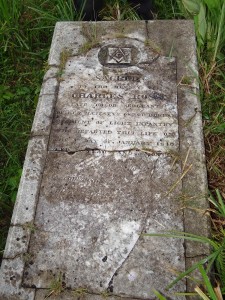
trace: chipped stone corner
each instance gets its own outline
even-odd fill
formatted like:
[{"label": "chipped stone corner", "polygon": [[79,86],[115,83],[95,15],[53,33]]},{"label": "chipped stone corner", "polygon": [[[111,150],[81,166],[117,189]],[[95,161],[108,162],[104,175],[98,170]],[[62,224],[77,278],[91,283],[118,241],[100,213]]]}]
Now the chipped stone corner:
[{"label": "chipped stone corner", "polygon": [[20,255],[10,259],[3,259],[1,267],[0,280],[0,287],[1,285],[0,294],[0,299],[3,300],[34,300],[35,298],[35,290],[33,289],[22,288],[22,280],[24,268],[25,263],[22,256]]},{"label": "chipped stone corner", "polygon": [[50,51],[49,55],[48,64],[51,66],[60,66],[60,54],[61,54],[63,50],[69,50],[71,51],[71,55],[77,55],[78,51],[79,48],[85,43],[85,39],[82,34],[81,22],[57,22],[55,28],[54,32]]}]

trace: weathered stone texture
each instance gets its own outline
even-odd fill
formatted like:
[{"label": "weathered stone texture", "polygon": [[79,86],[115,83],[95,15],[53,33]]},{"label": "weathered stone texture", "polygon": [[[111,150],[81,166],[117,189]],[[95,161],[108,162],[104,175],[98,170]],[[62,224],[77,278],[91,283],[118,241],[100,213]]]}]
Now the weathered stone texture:
[{"label": "weathered stone texture", "polygon": [[35,293],[35,289],[23,288],[21,287],[24,268],[24,258],[21,256],[17,256],[11,259],[3,259],[1,266],[0,281],[0,288],[1,286],[0,292],[1,300],[34,300]]},{"label": "weathered stone texture", "polygon": [[46,156],[47,152],[47,137],[33,137],[29,142],[27,150],[26,157],[23,168],[23,171],[17,196],[16,204],[15,204],[11,223],[14,225],[23,225],[29,223],[33,223],[35,214],[36,204],[38,199],[39,189],[40,185]]},{"label": "weathered stone texture", "polygon": [[[151,290],[150,285],[156,285],[162,289],[168,281],[174,279],[174,274],[170,271],[169,266],[181,271],[185,269],[183,240],[155,239],[153,243],[151,237],[142,237],[143,233],[174,229],[183,230],[183,218],[178,212],[179,208],[177,200],[173,200],[175,192],[170,195],[166,195],[173,182],[177,180],[179,172],[179,166],[175,165],[171,171],[171,163],[173,159],[166,156],[154,156],[136,151],[111,153],[98,151],[82,151],[72,155],[59,153],[49,153],[46,168],[43,179],[35,221],[37,229],[33,236],[29,250],[33,255],[32,260],[34,264],[27,264],[24,280],[26,285],[30,286],[34,285],[39,288],[48,287],[56,274],[60,272],[64,273],[64,280],[67,287],[74,289],[80,286],[85,287],[91,292],[99,293],[108,289],[116,294],[137,297],[146,297]],[[150,253],[154,256],[154,260],[149,258]],[[181,188],[177,186],[176,193]],[[157,184],[159,179],[162,185]],[[167,264],[169,269],[164,269]]]},{"label": "weathered stone texture", "polygon": [[[61,22],[56,25],[49,57],[49,68],[45,76],[35,117],[21,181],[1,270],[1,287],[0,296],[4,299],[42,300],[51,292],[55,299],[75,299],[80,297],[79,291],[87,291],[81,298],[98,300],[108,293],[113,300],[123,297],[127,299],[154,299],[153,287],[172,299],[185,299],[177,295],[173,292],[190,290],[191,284],[181,280],[171,291],[165,291],[165,287],[181,272],[199,257],[209,253],[209,247],[179,239],[146,236],[145,233],[162,233],[169,230],[174,230],[209,235],[209,222],[204,212],[207,208],[206,196],[207,188],[200,104],[198,99],[197,66],[193,25],[191,21],[174,21],[102,22]],[[65,290],[59,295],[49,288],[55,284],[59,277]]]}]

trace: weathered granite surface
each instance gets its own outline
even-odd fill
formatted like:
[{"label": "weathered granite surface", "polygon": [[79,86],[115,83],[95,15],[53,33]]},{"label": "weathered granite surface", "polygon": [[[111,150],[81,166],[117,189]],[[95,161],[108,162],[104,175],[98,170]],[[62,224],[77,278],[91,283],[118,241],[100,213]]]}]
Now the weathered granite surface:
[{"label": "weathered granite surface", "polygon": [[206,201],[207,185],[203,146],[200,103],[198,99],[197,66],[193,25],[191,21],[180,20],[176,21],[98,22],[61,22],[56,25],[49,57],[49,69],[44,78],[26,157],[24,168],[0,273],[0,299],[40,300],[48,297],[56,299],[99,299],[108,295],[113,300],[123,296],[129,299],[155,299],[152,289],[156,289],[172,299],[185,299],[173,293],[192,289],[189,282],[181,281],[172,289],[166,292],[165,287],[199,256],[203,257],[210,251],[206,246],[177,239],[144,236],[145,233],[160,233],[170,230],[186,231],[201,235],[209,235],[209,223],[204,213],[208,206]]},{"label": "weathered granite surface", "polygon": [[[183,230],[183,217],[178,211],[176,195],[180,191],[180,186],[170,195],[166,195],[170,187],[179,178],[179,164],[170,169],[174,159],[166,156],[153,156],[137,151],[121,152],[95,151],[77,151],[72,155],[65,153],[49,153],[43,178],[35,220],[36,230],[32,237],[28,251],[32,254],[32,265],[29,260],[25,269],[24,283],[28,286],[34,285],[38,288],[48,288],[56,273],[60,271],[64,273],[64,280],[67,287],[73,289],[81,286],[87,288],[89,292],[99,293],[108,290],[116,294],[144,298],[150,293],[150,286],[158,285],[160,275],[160,287],[165,286],[175,276],[165,266],[184,271],[184,252],[182,240],[154,239],[142,236],[143,233],[170,229]],[[155,258],[151,259],[150,253]],[[162,186],[157,183],[162,182]]]}]

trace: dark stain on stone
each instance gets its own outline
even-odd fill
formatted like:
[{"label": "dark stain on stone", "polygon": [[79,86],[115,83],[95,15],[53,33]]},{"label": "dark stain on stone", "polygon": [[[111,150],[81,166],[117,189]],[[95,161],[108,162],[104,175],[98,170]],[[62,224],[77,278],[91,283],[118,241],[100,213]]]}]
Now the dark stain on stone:
[{"label": "dark stain on stone", "polygon": [[114,289],[113,282],[113,278],[112,278],[109,283],[107,290],[108,292],[113,293],[113,287]]},{"label": "dark stain on stone", "polygon": [[72,155],[76,152],[74,151],[68,151],[68,153],[67,151],[68,155]]},{"label": "dark stain on stone", "polygon": [[107,256],[103,257],[102,261],[105,262],[107,261]]},{"label": "dark stain on stone", "polygon": [[107,291],[111,293],[113,293],[113,285],[112,285],[108,287]]}]

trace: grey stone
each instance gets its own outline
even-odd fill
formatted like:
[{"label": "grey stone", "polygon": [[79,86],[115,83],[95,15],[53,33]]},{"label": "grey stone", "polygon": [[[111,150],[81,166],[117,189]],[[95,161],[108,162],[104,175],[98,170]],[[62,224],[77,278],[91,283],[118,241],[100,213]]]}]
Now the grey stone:
[{"label": "grey stone", "polygon": [[56,95],[52,94],[54,95],[43,95],[39,97],[38,105],[36,111],[31,131],[32,136],[49,136],[51,128],[52,120],[54,111],[54,107],[56,99]]},{"label": "grey stone", "polygon": [[24,288],[20,285],[22,285],[22,279],[24,268],[24,258],[20,256],[18,256],[12,259],[3,259],[1,266],[0,281],[0,294],[1,300],[34,300],[35,294],[35,290],[33,289],[28,288]]},{"label": "grey stone", "polygon": [[49,79],[56,78],[56,79],[58,78],[60,74],[59,67],[55,66],[50,66],[50,64],[45,74],[43,79],[43,83]]},{"label": "grey stone", "polygon": [[[89,294],[82,288],[78,288],[78,289],[71,291],[66,290],[61,293],[57,295],[56,293],[52,295],[53,299],[56,300],[80,300],[78,299],[87,300],[103,300],[107,298],[107,299],[112,300],[118,300],[122,298],[122,297],[111,296],[111,295],[106,293],[104,294],[97,295],[93,294]],[[36,293],[35,300],[42,300],[52,292],[50,290],[42,289],[38,289]],[[128,297],[127,297],[124,299],[129,300],[136,300]]]},{"label": "grey stone", "polygon": [[8,237],[8,241],[7,241],[3,257],[8,259],[12,258],[11,259],[21,254],[25,254],[27,252],[28,248],[30,234],[30,230],[28,227],[24,226],[25,227],[19,226],[11,226],[9,229]]},{"label": "grey stone", "polygon": [[[209,247],[181,239],[154,237],[146,233],[163,233],[173,230],[209,236],[209,221],[205,211],[209,206],[206,199],[207,187],[200,105],[198,97],[198,76],[193,22],[184,20],[176,21],[102,22],[61,22],[56,25],[49,57],[50,67],[45,76],[32,129],[32,138],[29,144],[20,186],[4,255],[2,284],[4,297],[9,284],[9,296],[12,287],[5,274],[8,261],[10,269],[15,259],[19,261],[18,280],[12,294],[21,290],[33,297],[35,288],[35,300],[43,299],[50,293],[57,299],[75,299],[80,297],[79,291],[88,291],[81,298],[99,299],[108,294],[112,300],[120,298],[156,299],[152,289],[157,289],[169,299],[185,299],[175,294],[193,288],[189,282],[181,281],[171,290],[166,291],[165,287],[197,259],[210,253]],[[58,284],[64,290],[60,295],[52,287]]]},{"label": "grey stone", "polygon": [[[128,53],[132,49],[131,45],[135,44],[134,49],[139,49],[138,66],[125,67],[115,72],[115,68],[108,68],[102,76],[102,66],[97,61],[102,52],[97,53],[93,49],[89,59],[89,66],[86,58],[78,60],[74,58],[68,60],[68,66],[60,86],[50,138],[49,150],[64,150],[70,152],[87,149],[99,149],[112,151],[127,150],[134,148],[147,148],[154,151],[178,151],[178,132],[176,84],[176,62],[174,58],[158,57],[152,54],[140,56],[144,51],[143,43],[129,41],[130,48],[126,48]],[[118,51],[118,42],[115,42],[114,48],[110,47],[109,50]],[[93,81],[90,81],[90,76],[97,78],[96,83],[93,88]],[[121,72],[132,75],[123,76]],[[113,78],[113,83],[109,82],[109,78]],[[119,81],[129,81],[124,84]],[[75,132],[77,139],[73,138]]]},{"label": "grey stone", "polygon": [[42,87],[40,92],[40,96],[47,95],[55,95],[58,85],[58,81],[57,78],[49,78],[47,79],[43,82]]},{"label": "grey stone", "polygon": [[[51,47],[48,62],[50,66],[59,66],[60,64],[60,56],[63,50],[71,50],[71,55],[76,55],[78,52],[79,47],[82,46],[85,41],[85,37],[82,34],[82,26],[75,26],[73,25],[77,23],[75,22],[58,22],[56,24]],[[62,32],[64,32],[63,36]]]},{"label": "grey stone", "polygon": [[34,220],[36,205],[38,198],[39,191],[39,187],[41,182],[42,173],[47,152],[47,137],[33,137],[29,142],[28,146],[21,179],[16,201],[14,208],[11,224],[16,225],[22,225],[30,223],[32,224]]},{"label": "grey stone", "polygon": [[[114,286],[115,294],[143,298],[148,297],[152,286],[158,286],[161,290],[166,284],[167,280],[173,280],[174,275],[169,266],[181,271],[185,268],[183,240],[172,241],[168,239],[155,239],[154,244],[151,237],[140,237],[145,232],[157,232],[175,229],[179,231],[183,229],[183,217],[176,212],[180,209],[177,201],[173,201],[174,193],[169,196],[165,196],[169,188],[178,177],[179,169],[177,165],[171,171],[171,164],[174,159],[166,156],[154,156],[136,151],[122,152],[82,151],[71,155],[64,153],[50,153],[48,157],[35,218],[35,224],[37,228],[30,243],[29,252],[33,254],[33,264],[27,264],[24,282],[28,287],[34,285],[39,288],[47,288],[59,271],[63,273],[66,286],[73,289],[80,286],[85,287],[90,291],[97,293],[102,292]],[[154,253],[155,260],[149,260],[149,253]],[[162,182],[164,186],[160,186],[155,182],[156,178]],[[163,205],[158,203],[159,198],[163,198]],[[168,271],[164,268],[168,263]],[[177,186],[176,193],[181,188]],[[115,283],[111,283],[115,276]]]},{"label": "grey stone", "polygon": [[[148,36],[161,50],[162,55],[166,55],[171,54],[177,58],[178,104],[178,109],[180,152],[181,161],[186,163],[186,169],[190,166],[189,170],[182,180],[183,190],[180,199],[183,203],[184,213],[184,227],[186,232],[206,236],[210,235],[210,221],[208,215],[204,213],[208,207],[207,196],[208,191],[207,182],[205,160],[203,136],[201,113],[201,107],[199,99],[198,82],[198,73],[195,38],[194,27],[193,23],[187,20],[180,20],[176,24],[174,20],[165,22],[163,21],[156,21],[148,22]],[[186,247],[186,252],[188,257],[193,257],[209,253],[209,247],[195,242],[185,241]],[[184,79],[188,80],[187,84]]]},{"label": "grey stone", "polygon": [[54,110],[56,100],[58,95],[58,91],[60,76],[60,71],[58,67],[50,67],[46,72],[43,80],[43,84],[41,89],[38,103],[31,131],[32,136],[45,136],[49,137],[52,121]]}]

